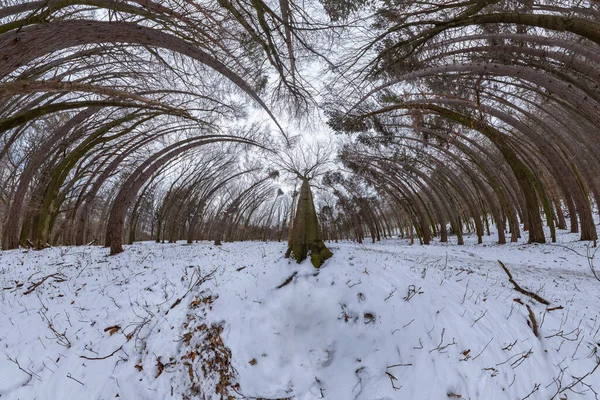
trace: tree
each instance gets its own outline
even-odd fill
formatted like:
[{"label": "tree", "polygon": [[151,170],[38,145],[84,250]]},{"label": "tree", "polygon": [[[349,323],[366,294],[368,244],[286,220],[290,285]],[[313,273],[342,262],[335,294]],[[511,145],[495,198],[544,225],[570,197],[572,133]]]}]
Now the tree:
[{"label": "tree", "polygon": [[325,245],[322,239],[309,181],[306,177],[302,177],[302,184],[298,198],[297,208],[287,252],[285,253],[286,258],[290,257],[300,263],[309,256],[314,267],[319,269],[326,260],[330,258],[333,254]]},{"label": "tree", "polygon": [[593,219],[591,197],[600,202],[597,177],[600,151],[596,135],[600,105],[598,64],[600,56],[596,5],[552,5],[532,2],[512,3],[493,1],[435,3],[383,1],[372,23],[373,32],[344,66],[344,77],[334,88],[328,107],[331,126],[337,131],[356,136],[355,142],[363,146],[362,139],[372,142],[367,155],[356,151],[346,154],[352,170],[379,191],[395,197],[418,233],[427,243],[430,231],[444,240],[446,222],[456,234],[472,225],[480,240],[491,216],[498,226],[499,243],[505,243],[504,228],[508,224],[513,242],[519,235],[521,222],[530,242],[545,243],[544,222],[549,227],[551,241],[556,241],[556,224],[566,228],[563,206],[570,217],[571,232],[580,232],[582,240],[597,240],[597,234]]},{"label": "tree", "polygon": [[286,258],[290,257],[300,263],[309,256],[314,267],[318,268],[334,254],[325,246],[323,241],[310,185],[310,181],[324,174],[325,167],[330,163],[333,152],[332,146],[324,141],[306,144],[302,142],[294,147],[281,149],[278,161],[280,167],[302,182],[297,202],[296,211],[288,238],[288,248],[285,254]]}]

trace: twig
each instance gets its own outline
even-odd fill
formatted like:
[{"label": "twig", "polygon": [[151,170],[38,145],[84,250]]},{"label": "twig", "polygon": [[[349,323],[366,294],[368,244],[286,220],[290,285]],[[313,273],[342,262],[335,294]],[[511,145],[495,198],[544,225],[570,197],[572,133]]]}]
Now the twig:
[{"label": "twig", "polygon": [[209,278],[213,277],[216,272],[218,269],[218,267],[214,269],[211,272],[204,276],[200,276],[193,284],[191,284],[187,291],[171,305],[170,309],[165,312],[166,316],[169,312],[169,310],[177,306],[193,289],[194,288],[202,284],[208,280]]},{"label": "twig", "polygon": [[452,345],[456,345],[455,338],[453,338],[452,342],[442,346],[444,338],[445,330],[445,328],[442,328],[441,335],[441,339],[439,344],[436,348],[432,349],[429,351],[430,353],[436,350],[441,351]]},{"label": "twig", "polygon": [[409,285],[407,291],[407,296],[403,297],[404,300],[408,302],[409,301],[417,294],[421,294],[423,292],[420,292],[421,288],[420,286],[417,290],[415,285]]},{"label": "twig", "polygon": [[403,366],[404,367],[410,366],[414,365],[411,363],[407,363],[409,364],[396,364],[385,367],[387,368],[391,368]]},{"label": "twig", "polygon": [[40,281],[32,283],[28,288],[28,290],[23,293],[23,295],[27,295],[31,293],[38,287],[44,283],[44,282],[50,278],[54,278],[56,283],[57,282],[62,282],[66,281],[66,276],[61,273],[55,273],[47,276],[41,279]]},{"label": "twig", "polygon": [[515,341],[509,344],[505,347],[502,348],[502,350],[504,350],[511,351],[512,349],[516,344],[518,340],[517,338]]},{"label": "twig", "polygon": [[67,376],[67,378],[69,378],[75,381],[83,386],[84,386],[84,383],[83,383],[72,376],[71,373],[68,373]]},{"label": "twig", "polygon": [[118,351],[122,350],[122,349],[124,345],[121,345],[121,346],[111,353],[105,356],[101,357],[89,357],[81,355],[80,354],[80,358],[86,359],[89,360],[103,360],[111,357],[117,353]]},{"label": "twig", "polygon": [[488,310],[486,310],[480,315],[482,316],[480,316],[475,320],[474,321],[471,327],[472,327],[480,320],[485,316]]},{"label": "twig", "polygon": [[296,271],[281,284],[280,285],[276,287],[276,289],[280,289],[285,286],[289,284],[297,274],[298,272]]},{"label": "twig", "polygon": [[[560,391],[559,393],[563,393],[567,390],[572,390],[573,387],[580,383],[584,383],[582,381],[589,376],[595,373],[595,372],[600,366],[600,357],[599,357],[595,366],[592,370],[579,378],[578,378],[573,382],[561,390]],[[574,375],[573,378],[575,378]]]},{"label": "twig", "polygon": [[18,361],[18,359],[13,359],[5,353],[6,356],[8,360],[16,364],[19,369],[20,370],[30,376],[30,380],[31,379],[35,376],[38,380],[41,380],[39,376],[30,371],[23,369]]},{"label": "twig", "polygon": [[43,310],[39,310],[40,313],[46,321],[48,326],[48,327],[55,336],[57,340],[58,344],[59,344],[65,347],[70,348],[71,344],[70,340],[66,337],[66,329],[64,334],[57,331],[56,330],[52,322],[47,316]]},{"label": "twig", "polygon": [[396,381],[398,380],[395,376],[390,373],[386,371],[385,373],[387,374],[390,379],[393,389],[397,391],[398,390],[403,386],[397,387],[395,386],[394,381]]},{"label": "twig", "polygon": [[524,400],[528,398],[534,393],[538,391],[540,387],[540,384],[536,383],[535,382],[534,387],[530,393],[528,395],[521,399],[522,400]]},{"label": "twig", "polygon": [[398,289],[394,288],[385,299],[384,301],[386,301],[392,297],[396,291]]},{"label": "twig", "polygon": [[480,356],[485,350],[493,340],[493,336],[490,340],[478,354],[474,357],[473,356],[473,360],[474,360]]}]

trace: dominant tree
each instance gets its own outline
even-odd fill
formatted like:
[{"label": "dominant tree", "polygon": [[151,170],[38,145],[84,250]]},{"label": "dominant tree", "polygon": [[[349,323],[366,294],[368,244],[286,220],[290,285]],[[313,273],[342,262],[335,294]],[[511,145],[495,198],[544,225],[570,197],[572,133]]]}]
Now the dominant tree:
[{"label": "dominant tree", "polygon": [[309,256],[314,267],[319,268],[325,261],[334,255],[325,245],[322,239],[310,186],[309,179],[303,177],[297,207],[290,239],[288,249],[285,256],[293,258],[299,263]]},{"label": "dominant tree", "polygon": [[321,232],[309,182],[319,176],[323,175],[333,153],[333,148],[327,142],[323,141],[294,147],[281,149],[279,156],[278,166],[302,181],[294,219],[288,239],[289,245],[285,256],[293,258],[299,263],[309,256],[313,265],[318,268],[329,258],[334,254],[327,249],[322,239]]}]

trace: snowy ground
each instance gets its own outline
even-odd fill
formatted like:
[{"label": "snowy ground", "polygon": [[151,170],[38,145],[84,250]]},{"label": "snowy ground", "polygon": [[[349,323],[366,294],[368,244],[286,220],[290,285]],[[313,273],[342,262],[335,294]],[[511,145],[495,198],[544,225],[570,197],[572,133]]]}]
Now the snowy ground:
[{"label": "snowy ground", "polygon": [[[285,243],[236,243],[215,247],[206,242],[192,245],[143,243],[130,246],[120,256],[106,257],[107,250],[98,247],[54,248],[38,252],[12,251],[0,253],[0,399],[97,399],[232,398],[370,400],[405,399],[595,399],[600,389],[600,334],[600,281],[594,279],[586,257],[587,243],[576,242],[576,235],[560,234],[559,244],[494,246],[492,236],[484,244],[412,246],[402,239],[387,240],[377,244],[330,243],[335,254],[318,273],[309,263],[295,264],[283,258]],[[546,306],[515,290],[497,260],[503,261],[518,284],[551,302]],[[529,310],[538,325],[536,338]]]}]

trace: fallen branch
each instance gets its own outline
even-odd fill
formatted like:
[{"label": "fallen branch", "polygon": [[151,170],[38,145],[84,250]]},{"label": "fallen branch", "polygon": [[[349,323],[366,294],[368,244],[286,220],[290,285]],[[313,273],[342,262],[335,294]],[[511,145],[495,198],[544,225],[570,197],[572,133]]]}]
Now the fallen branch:
[{"label": "fallen branch", "polygon": [[43,310],[38,311],[40,314],[47,323],[48,327],[55,336],[56,341],[57,339],[57,343],[67,348],[71,348],[71,343],[69,339],[67,338],[66,333],[66,328],[64,333],[61,333],[56,330],[54,326],[52,321],[48,317]]},{"label": "fallen branch", "polygon": [[17,365],[18,369],[30,376],[30,380],[31,379],[35,376],[36,379],[41,380],[40,376],[36,374],[32,371],[30,370],[28,371],[21,367],[20,363],[19,363],[17,358],[13,359],[5,353],[7,359]]},{"label": "fallen branch", "polygon": [[509,278],[509,282],[513,284],[515,290],[537,301],[542,304],[547,305],[551,303],[538,295],[534,293],[524,289],[516,283],[517,282],[513,279],[512,275],[508,269],[502,261],[498,260],[498,261],[500,265],[504,270],[508,276]]},{"label": "fallen branch", "polygon": [[528,304],[527,306],[526,304],[527,310],[528,308],[529,318],[531,323],[531,327],[536,337],[539,337],[538,324],[533,311]]},{"label": "fallen branch", "polygon": [[414,364],[410,363],[406,363],[408,364],[398,364],[390,365],[385,368],[389,368],[387,369],[397,367],[403,366],[402,367],[412,366]]},{"label": "fallen branch", "polygon": [[202,284],[208,280],[210,278],[212,278],[218,269],[218,267],[214,269],[211,272],[204,276],[200,276],[188,289],[183,296],[179,297],[170,307],[165,313],[166,316],[168,314],[170,309],[172,309],[181,303],[182,300],[196,287]]},{"label": "fallen branch", "polygon": [[397,391],[398,390],[403,386],[397,387],[395,386],[394,381],[396,381],[398,380],[395,376],[390,373],[386,371],[385,373],[389,378],[391,382],[393,389]]},{"label": "fallen branch", "polygon": [[55,273],[47,276],[41,279],[40,281],[32,283],[28,288],[28,290],[23,293],[23,295],[27,295],[31,293],[38,287],[44,283],[47,280],[54,277],[55,281],[53,282],[64,282],[67,280],[65,275],[61,273]]},{"label": "fallen branch", "polygon": [[574,391],[573,390],[573,389],[577,384],[582,383],[583,385],[583,380],[589,376],[590,376],[595,373],[595,372],[600,366],[600,357],[595,361],[597,361],[595,367],[589,372],[582,376],[578,378],[574,377],[576,376],[571,376],[576,380],[570,384],[559,391],[558,393],[562,393],[568,390]]},{"label": "fallen branch", "polygon": [[122,349],[124,345],[121,345],[121,346],[111,353],[105,356],[101,357],[89,357],[81,355],[80,354],[80,358],[86,359],[89,360],[103,360],[111,357],[115,355],[118,351],[122,350]]}]

